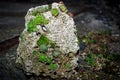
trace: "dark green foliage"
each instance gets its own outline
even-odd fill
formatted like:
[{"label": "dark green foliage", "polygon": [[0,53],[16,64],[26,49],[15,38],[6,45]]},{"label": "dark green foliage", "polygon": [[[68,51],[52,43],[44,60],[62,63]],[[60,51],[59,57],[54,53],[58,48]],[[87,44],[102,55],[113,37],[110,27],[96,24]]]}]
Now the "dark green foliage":
[{"label": "dark green foliage", "polygon": [[47,38],[46,36],[42,35],[38,41],[37,42],[38,47],[39,46],[43,45],[47,45],[50,44],[52,48],[53,47],[55,46],[55,43]]},{"label": "dark green foliage", "polygon": [[61,52],[56,50],[52,52],[52,54],[54,57],[58,57],[58,56],[60,53]]},{"label": "dark green foliage", "polygon": [[38,54],[38,51],[34,50],[33,53],[34,55]]},{"label": "dark green foliage", "polygon": [[50,65],[50,69],[53,70],[57,69],[57,65],[55,63],[51,63]]},{"label": "dark green foliage", "polygon": [[98,66],[97,62],[95,58],[96,58],[96,55],[92,53],[88,55],[85,59],[88,64],[94,67],[97,67]]}]

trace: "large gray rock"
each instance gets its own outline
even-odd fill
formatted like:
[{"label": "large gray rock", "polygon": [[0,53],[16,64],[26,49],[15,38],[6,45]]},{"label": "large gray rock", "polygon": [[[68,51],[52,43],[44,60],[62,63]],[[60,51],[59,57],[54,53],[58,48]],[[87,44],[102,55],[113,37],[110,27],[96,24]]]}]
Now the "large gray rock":
[{"label": "large gray rock", "polygon": [[76,34],[76,27],[74,23],[73,18],[71,17],[67,14],[67,10],[64,4],[58,3],[54,3],[51,5],[44,5],[29,9],[26,16],[25,17],[25,28],[21,35],[19,39],[20,41],[17,51],[17,57],[16,62],[19,68],[20,67],[28,74],[32,74],[30,73],[37,75],[49,76],[53,78],[59,78],[66,77],[70,77],[70,75],[75,75],[74,68],[78,66],[77,62],[78,58],[76,55],[77,52],[79,48],[78,44],[78,40]]}]

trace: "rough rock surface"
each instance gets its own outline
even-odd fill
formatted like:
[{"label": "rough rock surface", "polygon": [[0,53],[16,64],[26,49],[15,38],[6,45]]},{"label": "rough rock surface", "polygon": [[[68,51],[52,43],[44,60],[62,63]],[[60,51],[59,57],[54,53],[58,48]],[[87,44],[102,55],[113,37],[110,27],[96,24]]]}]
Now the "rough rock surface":
[{"label": "rough rock surface", "polygon": [[67,13],[68,11],[64,4],[58,3],[54,3],[51,5],[44,5],[29,9],[26,16],[25,17],[25,26],[26,26],[19,39],[20,41],[17,51],[17,57],[16,62],[18,66],[19,67],[24,70],[27,74],[31,74],[47,76],[54,78],[70,77],[72,75],[74,76],[75,74],[74,67],[75,69],[78,64],[77,63],[78,58],[77,58],[76,54],[79,48],[78,43],[78,41],[76,33],[76,27],[74,23],[73,18],[68,15]]}]

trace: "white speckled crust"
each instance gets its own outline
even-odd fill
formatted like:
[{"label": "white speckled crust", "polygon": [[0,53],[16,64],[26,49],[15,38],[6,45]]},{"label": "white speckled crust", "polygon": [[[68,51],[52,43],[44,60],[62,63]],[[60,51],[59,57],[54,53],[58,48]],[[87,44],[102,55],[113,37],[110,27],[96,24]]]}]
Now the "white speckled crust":
[{"label": "white speckled crust", "polygon": [[[72,17],[71,17],[67,14],[59,9],[59,5],[62,5],[58,3],[53,3],[51,8],[56,8],[59,12],[59,13],[56,17],[52,15],[51,10],[43,12],[42,13],[44,16],[49,22],[49,23],[43,26],[39,25],[40,24],[36,25],[37,30],[38,31],[29,33],[27,30],[27,25],[29,21],[34,19],[36,17],[31,13],[34,12],[39,9],[43,7],[48,7],[48,5],[39,6],[34,8],[29,9],[26,16],[25,17],[25,28],[23,32],[22,33],[22,37],[20,38],[19,39],[20,42],[18,47],[17,50],[17,56],[16,63],[20,64],[22,67],[22,69],[28,73],[33,73],[36,75],[41,75],[41,73],[43,70],[44,74],[42,74],[42,75],[54,77],[59,77],[60,74],[63,77],[67,76],[71,73],[66,73],[65,65],[62,64],[70,63],[73,70],[77,65],[77,61],[78,59],[79,58],[75,57],[75,53],[77,52],[79,48],[78,44],[78,40],[76,34],[75,35],[76,28],[75,24]],[[48,39],[56,43],[55,46],[55,48],[48,48],[48,52],[46,52],[46,55],[52,58],[52,60],[56,60],[52,62],[54,62],[58,65],[58,69],[56,70],[57,74],[56,75],[52,74],[50,70],[49,69],[49,65],[44,64],[39,61],[39,56],[41,53],[38,46],[37,47],[37,42],[41,36],[41,35],[45,35]],[[52,55],[52,51],[54,50],[59,50],[60,54],[57,58]],[[36,50],[40,53],[38,55],[34,55],[32,52],[35,50]],[[71,57],[65,55],[70,53],[72,53],[73,56]],[[59,66],[58,64],[59,61]]]}]

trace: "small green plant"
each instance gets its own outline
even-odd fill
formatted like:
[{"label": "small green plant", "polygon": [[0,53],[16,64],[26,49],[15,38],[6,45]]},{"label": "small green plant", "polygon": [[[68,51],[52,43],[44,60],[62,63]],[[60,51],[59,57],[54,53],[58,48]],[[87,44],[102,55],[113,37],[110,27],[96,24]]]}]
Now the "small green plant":
[{"label": "small green plant", "polygon": [[52,61],[52,59],[44,54],[42,52],[39,57],[39,61],[45,63],[49,63],[49,65]]},{"label": "small green plant", "polygon": [[44,25],[48,24],[49,22],[49,21],[45,19],[45,17],[41,14],[42,15],[37,15],[34,20],[34,22],[37,26],[39,24],[43,26]]},{"label": "small green plant", "polygon": [[64,6],[63,4],[59,6],[60,10],[64,12],[68,12],[68,11],[65,5]]},{"label": "small green plant", "polygon": [[58,17],[59,11],[55,8],[53,8],[51,11],[52,15],[56,17],[57,15]]},{"label": "small green plant", "polygon": [[45,62],[50,64],[51,62],[52,64],[52,59],[49,57],[47,57],[45,61]]},{"label": "small green plant", "polygon": [[39,48],[41,52],[46,52],[48,50],[48,46],[46,44],[42,44],[42,46],[41,44]]},{"label": "small green plant", "polygon": [[28,28],[27,26],[28,29],[27,30],[29,33],[34,32],[38,31],[37,30],[36,24],[35,24],[33,20],[31,21],[27,24]]},{"label": "small green plant", "polygon": [[38,51],[34,50],[33,53],[34,55],[38,54]]},{"label": "small green plant", "polygon": [[47,37],[43,35],[42,34],[40,38],[37,42],[38,47],[39,46],[43,45],[48,46],[46,45],[50,44],[52,48],[53,47],[55,46],[55,43],[47,38]]},{"label": "small green plant", "polygon": [[53,70],[57,69],[57,65],[55,63],[51,63],[50,65],[50,69]]},{"label": "small green plant", "polygon": [[96,55],[92,53],[88,55],[85,59],[88,64],[94,67],[97,67],[98,65],[95,58],[96,58]]},{"label": "small green plant", "polygon": [[70,69],[70,65],[71,67],[70,63],[67,63],[65,66],[66,69]]},{"label": "small green plant", "polygon": [[45,54],[41,53],[39,57],[39,61],[44,62],[46,61],[47,56]]},{"label": "small green plant", "polygon": [[37,42],[38,47],[39,46],[44,45],[48,45],[50,40],[45,36],[43,35],[42,34],[40,38]]},{"label": "small green plant", "polygon": [[54,57],[58,57],[58,56],[60,53],[61,52],[56,50],[52,52],[52,54]]}]

